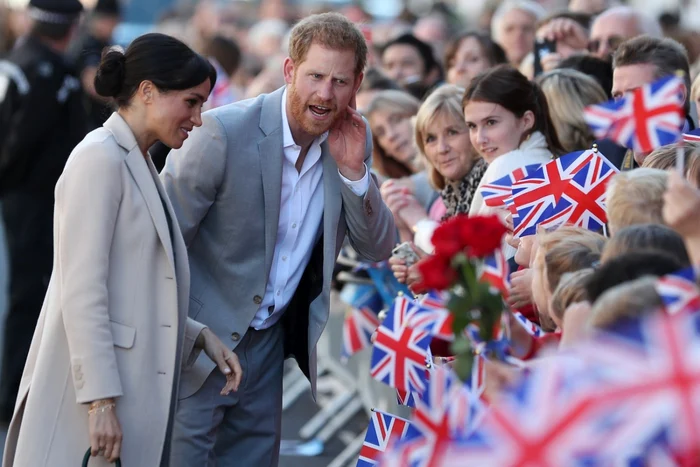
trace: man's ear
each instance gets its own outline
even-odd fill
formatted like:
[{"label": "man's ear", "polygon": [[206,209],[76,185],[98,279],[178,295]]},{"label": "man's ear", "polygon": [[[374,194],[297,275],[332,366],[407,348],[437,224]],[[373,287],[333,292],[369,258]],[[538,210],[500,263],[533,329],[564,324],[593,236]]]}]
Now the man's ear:
[{"label": "man's ear", "polygon": [[287,57],[283,64],[283,68],[284,78],[287,85],[291,85],[293,82],[294,73],[295,69],[295,65],[293,61],[290,57]]},{"label": "man's ear", "polygon": [[363,81],[364,77],[364,73],[362,71],[355,79],[354,88],[353,92],[355,95],[358,91]]}]

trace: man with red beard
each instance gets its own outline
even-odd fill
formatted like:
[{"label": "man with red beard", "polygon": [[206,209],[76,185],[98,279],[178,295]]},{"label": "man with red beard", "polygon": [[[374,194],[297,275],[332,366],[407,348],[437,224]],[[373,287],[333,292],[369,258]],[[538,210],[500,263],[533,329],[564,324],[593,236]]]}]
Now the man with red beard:
[{"label": "man with red beard", "polygon": [[161,176],[188,247],[191,275],[191,297],[189,313],[230,345],[240,359],[244,377],[238,392],[225,396],[218,393],[225,377],[201,357],[183,370],[179,392],[179,409],[174,421],[171,467],[215,465],[270,466],[278,465],[281,427],[283,359],[293,356],[311,383],[313,395],[316,390],[316,345],[328,319],[332,271],[346,234],[357,252],[372,262],[388,259],[396,236],[392,215],[382,201],[377,184],[370,174],[371,137],[366,123],[354,108],[355,95],[361,83],[368,49],[362,34],[355,25],[337,13],[310,16],[297,24],[290,35],[289,56],[284,63],[285,87],[267,95],[215,109],[204,114],[201,128],[182,127],[190,135],[182,148],[170,154]]}]

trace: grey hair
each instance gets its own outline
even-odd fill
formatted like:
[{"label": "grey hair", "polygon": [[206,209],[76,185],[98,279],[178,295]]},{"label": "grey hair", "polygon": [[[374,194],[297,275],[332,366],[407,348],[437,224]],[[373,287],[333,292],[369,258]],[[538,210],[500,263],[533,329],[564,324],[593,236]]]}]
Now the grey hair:
[{"label": "grey hair", "polygon": [[652,17],[635,8],[624,5],[619,5],[606,10],[595,18],[594,23],[602,18],[614,15],[618,15],[629,18],[635,18],[639,35],[645,35],[657,38],[663,38],[663,32],[660,23]]},{"label": "grey hair", "polygon": [[505,0],[495,11],[491,21],[491,26],[492,36],[497,43],[499,41],[500,29],[500,24],[506,14],[513,10],[521,10],[535,17],[536,21],[542,20],[547,14],[546,10],[537,2],[530,0]]}]

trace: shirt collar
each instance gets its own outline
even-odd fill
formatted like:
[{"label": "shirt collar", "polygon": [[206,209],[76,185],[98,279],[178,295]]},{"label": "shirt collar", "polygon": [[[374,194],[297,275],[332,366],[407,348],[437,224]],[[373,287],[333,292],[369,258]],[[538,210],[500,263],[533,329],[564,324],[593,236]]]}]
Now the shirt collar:
[{"label": "shirt collar", "polygon": [[[281,112],[282,114],[283,143],[283,148],[287,148],[292,147],[297,145],[293,137],[289,123],[286,110],[287,110],[287,88],[285,87],[282,98]],[[327,139],[329,132],[327,131],[321,135],[316,138],[312,144],[316,144],[320,145]]]}]

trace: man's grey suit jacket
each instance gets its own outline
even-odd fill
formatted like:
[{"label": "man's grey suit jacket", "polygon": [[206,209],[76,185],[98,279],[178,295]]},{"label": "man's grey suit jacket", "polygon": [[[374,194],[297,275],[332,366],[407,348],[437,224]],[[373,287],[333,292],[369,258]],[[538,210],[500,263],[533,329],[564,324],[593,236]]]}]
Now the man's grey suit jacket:
[{"label": "man's grey suit jacket", "polygon": [[[161,178],[174,208],[189,253],[191,280],[189,316],[206,325],[221,339],[235,347],[247,331],[265,293],[276,241],[281,199],[283,148],[281,102],[284,87],[272,93],[212,110],[202,115],[203,125],[193,130],[182,148],[169,153]],[[340,179],[337,166],[325,141],[322,148],[324,203],[321,238],[314,248],[311,260],[291,301],[282,318],[285,338],[285,357],[294,356],[311,383],[314,396],[316,387],[316,346],[328,319],[332,275],[335,262],[346,235],[359,254],[371,261],[382,261],[390,256],[395,237],[395,229],[392,214],[382,201],[376,181],[370,176],[370,186],[364,197],[357,196]],[[215,365],[204,354],[194,364],[183,371],[179,397],[185,398],[197,391]],[[371,168],[372,140],[368,129],[365,156],[366,167]]]}]

